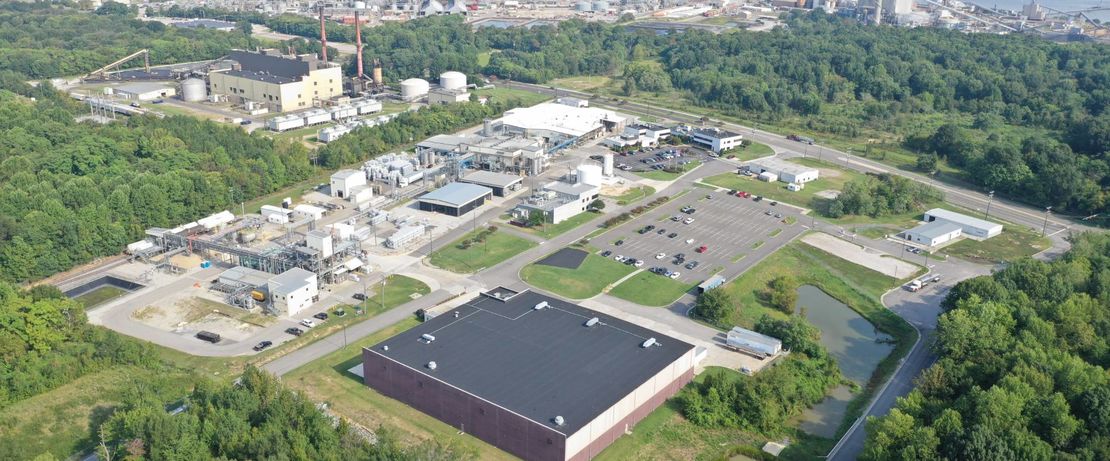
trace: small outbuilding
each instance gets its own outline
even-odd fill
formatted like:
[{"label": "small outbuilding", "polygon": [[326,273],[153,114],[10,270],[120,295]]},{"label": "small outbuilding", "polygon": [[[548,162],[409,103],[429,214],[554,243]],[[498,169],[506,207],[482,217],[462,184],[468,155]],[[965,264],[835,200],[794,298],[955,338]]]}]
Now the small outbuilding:
[{"label": "small outbuilding", "polygon": [[363,170],[343,169],[331,175],[330,180],[330,189],[332,197],[346,198],[350,198],[354,189],[359,186],[366,186],[367,182],[367,176]]},{"label": "small outbuilding", "polygon": [[493,190],[487,187],[461,182],[454,182],[446,185],[438,189],[417,198],[419,209],[423,211],[437,212],[453,216],[461,216],[481,206],[488,200],[492,199]]},{"label": "small outbuilding", "polygon": [[139,101],[148,101],[167,98],[176,95],[176,89],[172,87],[157,83],[147,82],[137,82],[118,86],[113,89],[114,93],[128,99]]},{"label": "small outbuilding", "polygon": [[962,229],[959,225],[946,221],[933,221],[903,232],[903,238],[912,242],[932,247],[945,243],[960,237],[962,234]]},{"label": "small outbuilding", "polygon": [[295,315],[311,306],[318,296],[317,274],[301,268],[293,268],[269,279],[268,288],[275,308],[289,316]]}]

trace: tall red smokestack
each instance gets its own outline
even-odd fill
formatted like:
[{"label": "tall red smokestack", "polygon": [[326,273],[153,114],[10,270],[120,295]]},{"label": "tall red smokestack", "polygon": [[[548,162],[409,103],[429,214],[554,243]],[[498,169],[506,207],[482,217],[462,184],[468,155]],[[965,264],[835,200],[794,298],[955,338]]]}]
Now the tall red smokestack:
[{"label": "tall red smokestack", "polygon": [[320,11],[320,35],[322,47],[321,55],[322,61],[326,64],[328,60],[327,53],[327,43],[325,23],[324,14],[324,8],[321,4]]},{"label": "tall red smokestack", "polygon": [[363,67],[363,47],[361,39],[361,31],[360,20],[358,11],[355,11],[355,17],[356,47],[357,58],[356,56],[357,68],[357,79],[362,80],[364,76]]}]

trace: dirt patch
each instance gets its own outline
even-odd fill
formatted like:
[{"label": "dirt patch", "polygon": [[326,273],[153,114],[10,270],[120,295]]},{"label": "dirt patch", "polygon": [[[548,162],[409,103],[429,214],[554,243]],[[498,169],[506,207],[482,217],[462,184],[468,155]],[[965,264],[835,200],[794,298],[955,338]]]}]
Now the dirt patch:
[{"label": "dirt patch", "polygon": [[801,240],[805,243],[853,263],[866,267],[888,276],[895,277],[907,277],[918,270],[918,266],[903,261],[876,250],[868,249],[856,244],[848,242],[824,233],[815,233],[806,236]]},{"label": "dirt patch", "polygon": [[603,185],[600,190],[600,195],[611,196],[620,196],[629,191],[634,185],[634,184],[626,182],[625,184],[620,184]]},{"label": "dirt patch", "polygon": [[181,299],[171,306],[148,306],[140,308],[131,313],[132,318],[144,324],[166,331],[195,331],[204,330],[214,332],[233,340],[244,340],[263,328],[273,323],[276,319],[257,312],[252,312],[229,306],[219,302],[199,297]]}]

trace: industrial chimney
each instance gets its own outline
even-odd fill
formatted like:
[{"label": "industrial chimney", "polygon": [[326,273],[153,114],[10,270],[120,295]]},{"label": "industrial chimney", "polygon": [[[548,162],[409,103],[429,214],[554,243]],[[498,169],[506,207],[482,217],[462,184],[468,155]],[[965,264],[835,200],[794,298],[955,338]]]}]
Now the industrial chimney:
[{"label": "industrial chimney", "polygon": [[382,74],[382,70],[381,63],[379,59],[375,58],[374,63],[374,67],[372,72],[372,76],[373,84],[378,87],[382,86],[384,82]]},{"label": "industrial chimney", "polygon": [[355,16],[356,48],[357,58],[356,56],[357,68],[357,78],[360,82],[364,79],[363,58],[363,47],[361,39],[361,30],[359,12],[355,10]]},{"label": "industrial chimney", "polygon": [[322,49],[321,52],[321,58],[325,65],[328,61],[327,50],[327,43],[325,22],[324,15],[324,7],[322,4],[319,11],[320,25],[320,37]]}]

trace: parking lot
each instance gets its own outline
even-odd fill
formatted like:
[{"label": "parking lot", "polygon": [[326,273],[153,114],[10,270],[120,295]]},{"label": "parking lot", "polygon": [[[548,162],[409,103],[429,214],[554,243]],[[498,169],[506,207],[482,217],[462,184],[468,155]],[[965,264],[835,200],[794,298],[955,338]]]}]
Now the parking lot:
[{"label": "parking lot", "polygon": [[[603,251],[611,251],[610,257],[622,256],[644,261],[641,270],[659,266],[679,272],[678,280],[688,283],[698,283],[718,271],[727,278],[732,277],[803,232],[805,228],[796,223],[789,225],[784,222],[788,218],[798,219],[797,210],[781,205],[773,206],[766,200],[757,203],[751,199],[732,196],[723,191],[695,188],[684,195],[622,226],[595,243]],[[682,253],[686,259],[680,264],[676,264],[675,257]],[[683,213],[682,209],[687,206],[695,208],[693,213]],[[655,226],[649,232],[638,233],[647,226]],[[697,261],[697,266],[691,270],[685,265]],[[688,218],[694,219],[688,225],[684,221]],[[663,258],[655,259],[659,253],[665,254]],[[697,252],[702,246],[706,247],[704,252]],[[672,220],[676,215],[680,221]]]},{"label": "parking lot", "polygon": [[[666,166],[678,166],[680,162],[698,160],[704,161],[708,156],[708,152],[698,148],[686,145],[678,146],[663,145],[656,148],[648,148],[644,152],[634,151],[622,154],[616,154],[614,161],[616,167],[622,170],[633,172],[649,171],[653,169],[660,169]],[[676,151],[680,153],[672,158],[665,159],[658,156],[668,151]]]}]

